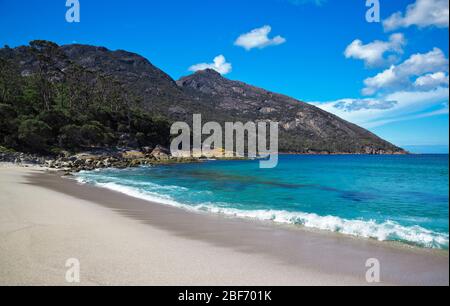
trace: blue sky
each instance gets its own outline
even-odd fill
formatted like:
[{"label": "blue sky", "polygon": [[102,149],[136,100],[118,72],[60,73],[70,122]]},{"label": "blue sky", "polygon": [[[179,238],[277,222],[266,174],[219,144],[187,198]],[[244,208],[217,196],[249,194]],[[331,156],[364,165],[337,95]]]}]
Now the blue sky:
[{"label": "blue sky", "polygon": [[242,81],[312,103],[371,130],[380,136],[400,146],[420,146],[427,151],[448,150],[448,0],[380,0],[381,23],[368,23],[365,18],[367,9],[364,0],[230,0],[224,1],[202,0],[130,0],[125,2],[101,0],[80,0],[81,23],[69,23],[65,21],[66,0],[0,0],[0,45],[19,46],[35,39],[48,39],[60,44],[76,43],[99,45],[114,49],[123,49],[141,54],[176,79],[208,65],[216,58],[217,69],[229,78]]}]

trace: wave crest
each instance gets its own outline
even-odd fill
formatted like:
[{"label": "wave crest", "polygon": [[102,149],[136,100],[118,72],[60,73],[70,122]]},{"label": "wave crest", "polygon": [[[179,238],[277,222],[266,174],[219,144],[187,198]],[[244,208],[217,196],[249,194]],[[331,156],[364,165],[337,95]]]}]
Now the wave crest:
[{"label": "wave crest", "polygon": [[[293,212],[278,210],[245,210],[225,207],[221,207],[219,203],[207,203],[196,205],[189,205],[177,202],[169,196],[147,191],[137,187],[131,187],[122,185],[115,182],[102,183],[94,180],[96,179],[87,179],[79,176],[75,179],[81,183],[89,183],[137,198],[148,201],[181,208],[191,211],[214,213],[234,217],[259,220],[287,224],[296,224],[309,228],[334,232],[360,237],[375,239],[381,241],[399,241],[428,248],[444,249],[448,249],[449,243],[449,235],[428,230],[419,226],[405,227],[393,221],[388,221],[381,223],[371,220],[349,220],[333,216],[320,216],[316,214],[299,212]],[[177,186],[169,186],[173,189]]]}]

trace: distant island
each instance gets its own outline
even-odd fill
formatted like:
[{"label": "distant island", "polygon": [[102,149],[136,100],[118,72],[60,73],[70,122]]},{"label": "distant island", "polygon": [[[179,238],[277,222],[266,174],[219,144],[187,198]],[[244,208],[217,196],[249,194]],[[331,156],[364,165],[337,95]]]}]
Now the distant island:
[{"label": "distant island", "polygon": [[387,142],[359,126],[352,124],[309,104],[236,81],[226,79],[214,70],[204,70],[176,81],[141,56],[121,50],[111,51],[105,48],[78,44],[61,46],[49,41],[37,40],[26,46],[0,48],[0,151],[5,152],[17,151],[42,155],[57,156],[64,152],[78,153],[94,148],[123,148],[141,150],[167,147],[170,141],[170,126],[173,121],[192,121],[192,114],[199,113],[207,120],[222,123],[228,121],[280,121],[280,152],[306,154],[406,154],[405,150]]}]

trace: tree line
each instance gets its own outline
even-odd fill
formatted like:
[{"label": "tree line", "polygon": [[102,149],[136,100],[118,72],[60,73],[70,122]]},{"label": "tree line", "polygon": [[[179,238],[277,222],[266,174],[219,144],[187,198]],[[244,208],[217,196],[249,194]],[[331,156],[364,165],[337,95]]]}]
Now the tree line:
[{"label": "tree line", "polygon": [[[68,60],[60,48],[47,42],[37,41],[31,43],[31,55],[36,63],[32,73],[23,73],[14,59],[0,56],[0,146],[19,151],[32,153],[59,154],[62,150],[77,151],[95,147],[141,147],[168,144],[170,139],[170,123],[168,119],[144,110],[141,99],[132,95],[114,78],[97,72],[91,72]],[[57,67],[62,61],[66,61],[63,69]]]}]

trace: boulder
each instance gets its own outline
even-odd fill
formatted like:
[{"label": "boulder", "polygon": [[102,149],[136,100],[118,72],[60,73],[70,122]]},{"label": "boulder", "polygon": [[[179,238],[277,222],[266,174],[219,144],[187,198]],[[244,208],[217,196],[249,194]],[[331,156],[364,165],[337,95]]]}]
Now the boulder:
[{"label": "boulder", "polygon": [[170,159],[170,151],[167,149],[159,145],[155,147],[151,154],[155,159],[160,160],[166,160]]},{"label": "boulder", "polygon": [[145,146],[147,147],[144,147],[141,149],[144,154],[151,154],[154,148],[149,146]]},{"label": "boulder", "polygon": [[144,158],[145,156],[145,154],[139,151],[133,150],[129,150],[131,151],[126,151],[122,153],[122,158],[127,159],[133,159]]},{"label": "boulder", "polygon": [[133,159],[128,165],[130,167],[137,167],[141,165],[141,161],[137,159]]}]

